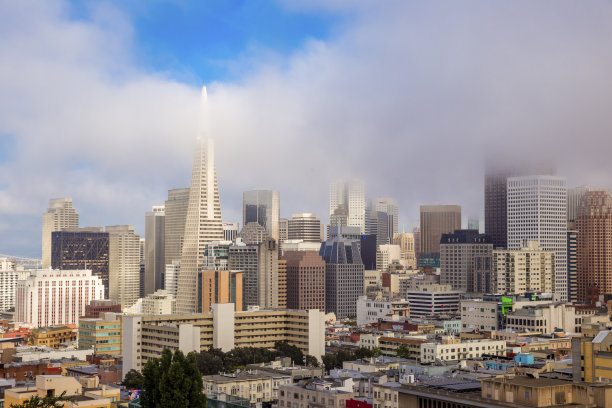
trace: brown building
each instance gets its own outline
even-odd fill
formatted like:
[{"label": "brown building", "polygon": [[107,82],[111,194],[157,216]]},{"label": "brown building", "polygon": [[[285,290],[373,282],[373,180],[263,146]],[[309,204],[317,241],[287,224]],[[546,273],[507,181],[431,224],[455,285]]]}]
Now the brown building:
[{"label": "brown building", "polygon": [[442,234],[452,233],[456,230],[461,229],[461,207],[457,205],[424,205],[420,207],[420,253],[440,253],[440,241]]},{"label": "brown building", "polygon": [[35,346],[45,346],[53,348],[59,348],[62,343],[76,342],[77,338],[77,330],[66,326],[51,326],[49,327],[36,328],[31,331],[30,343]]},{"label": "brown building", "polygon": [[605,191],[590,191],[583,196],[578,207],[576,220],[577,238],[577,266],[578,300],[591,303],[598,300],[599,295],[612,293],[612,199]]},{"label": "brown building", "polygon": [[198,311],[202,313],[211,312],[211,304],[222,303],[234,303],[236,311],[241,311],[243,306],[243,271],[232,271],[224,270],[216,271],[204,270],[199,274],[200,280],[199,284]]},{"label": "brown building", "polygon": [[302,310],[317,309],[323,311],[325,310],[325,273],[326,265],[324,260],[317,252],[311,251],[286,251],[283,257],[286,261],[287,265],[287,308],[291,309]]},{"label": "brown building", "polygon": [[85,317],[90,318],[99,318],[100,314],[109,312],[114,313],[122,313],[121,305],[114,300],[104,299],[106,300],[94,300],[90,302],[90,304],[85,306]]},{"label": "brown building", "polygon": [[287,260],[279,258],[278,263],[278,308],[287,308]]}]

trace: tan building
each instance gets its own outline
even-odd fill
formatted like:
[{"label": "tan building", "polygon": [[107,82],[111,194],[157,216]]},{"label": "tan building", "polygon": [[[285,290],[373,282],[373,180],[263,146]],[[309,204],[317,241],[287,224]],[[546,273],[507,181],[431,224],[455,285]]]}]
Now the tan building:
[{"label": "tan building", "polygon": [[59,198],[50,200],[49,208],[45,212],[42,217],[42,268],[46,269],[51,267],[52,237],[52,232],[68,228],[78,228],[79,222],[79,215],[72,206],[72,198]]},{"label": "tan building", "polygon": [[97,355],[107,354],[122,355],[122,317],[114,313],[102,313],[100,318],[81,318],[79,322],[79,327],[78,331],[79,335],[78,342],[79,348],[84,349],[94,348],[94,354]]},{"label": "tan building", "polygon": [[[316,310],[296,310],[280,309],[266,310],[257,308],[247,311],[234,311],[234,304],[214,304],[210,313],[178,315],[142,315],[138,316],[130,315],[123,316],[123,324],[124,374],[131,369],[141,370],[148,358],[160,356],[163,348],[187,350],[205,350],[213,347],[228,351],[238,347],[250,347],[273,348],[276,341],[285,341],[300,348],[302,352],[320,358],[325,352],[325,333],[324,312]],[[193,339],[197,334],[199,341]]]},{"label": "tan building", "polygon": [[578,207],[576,220],[577,238],[577,266],[578,300],[582,302],[595,303],[600,295],[612,293],[612,257],[608,254],[612,254],[612,197],[604,191],[589,191],[582,196]]},{"label": "tan building", "polygon": [[342,378],[331,381],[322,379],[309,382],[301,382],[297,384],[286,384],[281,386],[279,392],[278,407],[282,408],[307,407],[318,407],[345,408],[347,400],[351,399],[355,396],[353,391],[354,387],[352,378]]},{"label": "tan building", "polygon": [[66,326],[51,326],[49,327],[36,328],[31,331],[30,343],[35,346],[45,346],[53,348],[59,348],[61,343],[75,342],[77,339],[77,330]]},{"label": "tan building", "polygon": [[457,205],[424,205],[420,207],[420,253],[440,253],[440,241],[442,234],[448,233],[452,233],[456,230],[461,229],[461,207]]},{"label": "tan building", "polygon": [[124,309],[130,307],[139,299],[140,287],[140,251],[141,247],[140,236],[134,233],[134,226],[122,225],[118,226],[108,226],[105,231],[109,233],[109,289],[108,298],[117,301]]},{"label": "tan building", "polygon": [[287,308],[287,260],[279,258],[278,263],[278,308]]},{"label": "tan building", "polygon": [[215,271],[209,270],[205,270],[200,273],[201,280],[201,284],[199,292],[201,305],[198,305],[198,310],[204,313],[211,311],[211,305],[217,303],[233,303],[238,311],[243,309],[243,271],[237,271],[221,270]]},{"label": "tan building", "polygon": [[325,312],[325,262],[321,256],[316,252],[312,251],[286,251],[283,258],[286,262],[287,274],[287,308],[291,309],[302,310],[318,309]]},{"label": "tan building", "polygon": [[203,376],[204,390],[205,394],[218,393],[224,393],[233,396],[243,398],[249,400],[251,404],[256,404],[267,403],[275,401],[279,398],[279,388],[291,383],[293,378],[289,375],[260,370],[248,370],[237,373],[217,375],[211,375]]},{"label": "tan building", "polygon": [[588,339],[576,337],[571,340],[572,346],[573,372],[573,379],[576,381],[597,382],[612,382],[612,330],[605,330],[600,332],[592,339]]},{"label": "tan building", "polygon": [[542,250],[537,241],[526,241],[522,249],[516,250],[494,250],[492,257],[493,268],[491,276],[491,285],[494,293],[520,294],[527,292],[553,293],[555,290],[555,252]]},{"label": "tan building", "polygon": [[409,352],[409,358],[416,360],[420,358],[421,352],[421,345],[428,340],[423,339],[409,338],[399,338],[393,337],[385,336],[378,339],[379,346],[382,355],[390,356],[394,356],[397,354],[397,350],[400,346],[404,346],[408,348]]},{"label": "tan building", "polygon": [[153,293],[148,295],[141,300],[142,312],[144,314],[171,314],[175,313],[176,303],[176,299],[174,295],[170,294],[165,290],[160,289]]},{"label": "tan building", "polygon": [[415,238],[413,233],[395,233],[393,237],[393,245],[400,245],[400,263],[406,267],[414,269],[417,267],[416,253],[415,248]]}]

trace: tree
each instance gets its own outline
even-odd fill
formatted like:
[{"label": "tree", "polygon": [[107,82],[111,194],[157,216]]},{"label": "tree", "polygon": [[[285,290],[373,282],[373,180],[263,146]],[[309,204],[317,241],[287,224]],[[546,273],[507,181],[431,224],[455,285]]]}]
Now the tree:
[{"label": "tree", "polygon": [[315,357],[311,355],[306,355],[306,361],[305,361],[307,366],[315,367],[319,367],[319,362],[316,357]]},{"label": "tree", "polygon": [[369,358],[373,356],[373,351],[365,347],[361,347],[356,350],[355,349],[354,355],[356,359],[358,359]]},{"label": "tree", "polygon": [[325,369],[328,372],[332,369],[336,368],[337,360],[337,359],[335,354],[325,354],[322,358]]},{"label": "tree", "polygon": [[143,408],[199,408],[206,407],[206,398],[203,392],[203,381],[197,365],[197,357],[195,353],[191,353],[186,357],[179,349],[173,353],[165,348],[160,359],[152,359],[147,362],[143,370],[144,382],[144,389],[140,399]]},{"label": "tree", "polygon": [[203,351],[198,353],[196,358],[198,369],[202,375],[211,375],[216,374],[224,370],[224,366],[223,359],[217,355],[212,353],[208,351]]},{"label": "tree", "polygon": [[121,384],[128,389],[137,389],[139,390],[144,388],[144,379],[143,375],[139,372],[133,369],[131,369],[126,375],[122,383]]},{"label": "tree", "polygon": [[402,358],[409,359],[411,358],[411,354],[409,349],[406,345],[402,344],[396,350],[396,356]]},{"label": "tree", "polygon": [[303,361],[303,353],[298,347],[293,345],[289,345],[286,341],[277,341],[275,344],[275,349],[279,352],[281,356],[289,357],[294,363],[301,364]]},{"label": "tree", "polygon": [[65,402],[70,400],[70,398],[65,396],[65,391],[59,397],[47,396],[42,398],[39,396],[33,396],[29,399],[18,405],[13,404],[8,408],[60,408],[64,407]]}]

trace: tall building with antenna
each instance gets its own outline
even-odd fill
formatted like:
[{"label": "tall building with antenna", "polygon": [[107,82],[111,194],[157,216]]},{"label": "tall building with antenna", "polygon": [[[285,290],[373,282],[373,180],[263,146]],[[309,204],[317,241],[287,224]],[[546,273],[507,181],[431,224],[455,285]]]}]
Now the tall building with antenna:
[{"label": "tall building with antenna", "polygon": [[178,277],[178,296],[176,308],[178,313],[194,313],[197,308],[197,285],[198,273],[201,269],[206,246],[214,241],[220,241],[224,239],[223,227],[217,178],[214,159],[214,145],[213,140],[209,138],[206,88],[203,86],[200,118],[199,133],[197,138],[185,227],[180,269]]}]

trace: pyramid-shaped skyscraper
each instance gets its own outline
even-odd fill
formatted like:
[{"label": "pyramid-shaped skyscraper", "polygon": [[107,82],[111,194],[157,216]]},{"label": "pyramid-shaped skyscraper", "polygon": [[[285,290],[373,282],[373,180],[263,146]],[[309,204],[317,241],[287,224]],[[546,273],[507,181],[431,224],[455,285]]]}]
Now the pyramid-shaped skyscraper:
[{"label": "pyramid-shaped skyscraper", "polygon": [[206,88],[202,89],[202,97],[199,129],[197,138],[185,228],[178,284],[177,299],[177,313],[193,313],[197,311],[197,288],[198,272],[202,267],[203,257],[207,244],[224,239],[219,193],[214,158],[214,147],[213,140],[209,138],[207,101]]}]

